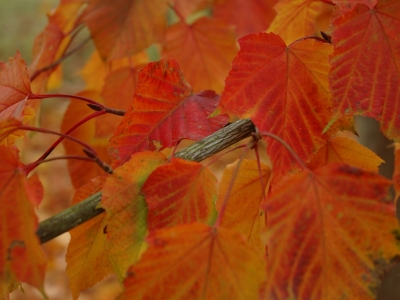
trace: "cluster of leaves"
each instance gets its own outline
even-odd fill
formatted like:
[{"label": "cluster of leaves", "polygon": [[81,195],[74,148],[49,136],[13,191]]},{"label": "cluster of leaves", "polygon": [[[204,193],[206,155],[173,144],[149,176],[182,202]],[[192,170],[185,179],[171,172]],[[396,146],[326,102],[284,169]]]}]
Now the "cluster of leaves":
[{"label": "cluster of leaves", "polygon": [[[38,223],[33,209],[40,204],[43,190],[37,175],[27,176],[64,139],[71,179],[76,190],[72,205],[101,191],[103,213],[70,231],[71,239],[65,259],[73,298],[109,274],[115,274],[124,286],[121,299],[373,299],[381,274],[399,252],[395,236],[398,226],[393,202],[387,193],[392,182],[376,173],[381,159],[345,134],[344,130],[353,131],[352,116],[361,115],[377,118],[385,135],[397,142],[400,138],[400,42],[398,36],[400,25],[400,2],[396,0],[283,0],[277,1],[169,0],[61,0],[59,7],[49,14],[49,24],[35,40],[33,61],[28,68],[18,53],[9,62],[0,64],[0,227],[0,295],[5,296],[24,281],[43,291],[45,260],[35,233]],[[271,168],[258,160],[239,159],[226,167],[220,180],[203,164],[166,156],[161,150],[174,147],[182,139],[201,140],[228,123],[228,115],[252,119],[258,130],[243,152],[257,148],[259,142],[265,141]],[[40,107],[37,100],[56,96],[73,98],[63,118],[61,138],[34,163],[21,164],[15,141],[28,130],[54,133],[49,130],[28,125]],[[68,50],[86,25],[97,48],[82,70],[87,89],[75,95],[46,94],[62,77],[62,61],[74,51]],[[314,37],[321,27],[326,31],[325,39]],[[393,181],[399,191],[399,173],[396,169]],[[112,173],[107,176],[93,161]],[[89,157],[79,156],[82,146]]]}]

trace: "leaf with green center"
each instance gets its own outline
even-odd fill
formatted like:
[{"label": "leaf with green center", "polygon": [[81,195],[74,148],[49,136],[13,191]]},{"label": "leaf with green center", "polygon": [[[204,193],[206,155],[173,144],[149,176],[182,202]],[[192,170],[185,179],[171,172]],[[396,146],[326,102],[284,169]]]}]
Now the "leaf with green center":
[{"label": "leaf with green center", "polygon": [[111,264],[115,273],[120,280],[125,277],[128,267],[135,263],[143,243],[147,228],[147,206],[144,198],[140,193],[141,188],[149,175],[159,166],[166,163],[167,159],[162,153],[156,152],[142,152],[132,155],[131,159],[121,166],[114,170],[113,174],[109,175],[103,187],[101,205],[107,212],[106,228],[107,238],[107,250]]}]

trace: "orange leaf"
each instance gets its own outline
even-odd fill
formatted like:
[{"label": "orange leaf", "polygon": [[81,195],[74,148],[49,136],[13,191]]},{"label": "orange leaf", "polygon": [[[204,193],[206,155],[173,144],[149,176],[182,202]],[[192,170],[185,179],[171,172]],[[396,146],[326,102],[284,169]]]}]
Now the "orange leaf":
[{"label": "orange leaf", "polygon": [[389,199],[388,189],[391,182],[377,174],[345,165],[330,164],[314,171],[314,173],[304,172],[297,174],[286,181],[284,187],[275,190],[263,205],[267,212],[269,233],[268,244],[268,275],[266,291],[268,296],[278,299],[294,298],[299,299],[373,299],[371,288],[376,286],[379,281],[380,268],[399,252],[393,233],[398,227],[393,204],[385,201]]},{"label": "orange leaf", "polygon": [[237,52],[236,39],[233,27],[228,25],[217,19],[206,17],[202,17],[190,25],[182,22],[175,24],[168,28],[163,53],[163,58],[174,58],[178,61],[186,79],[191,83],[195,91],[200,91],[206,89],[210,89],[220,93],[223,88],[225,79],[230,69],[231,62]]},{"label": "orange leaf", "polygon": [[[107,163],[112,163],[107,151],[107,144],[112,132],[116,127],[119,117],[108,114],[97,117],[94,121],[92,120],[75,129],[70,135],[83,141],[91,145],[97,152],[100,159]],[[76,189],[84,185],[92,178],[99,176],[104,175],[104,171],[95,163],[81,160],[70,159],[67,162],[72,183]],[[64,115],[60,131],[65,132],[77,122],[94,112],[90,108],[75,100],[72,99]],[[82,146],[70,140],[64,140],[64,146],[67,155],[83,155]],[[93,99],[101,103],[103,102],[100,96],[95,91],[83,91],[78,95]]]},{"label": "orange leaf", "polygon": [[265,261],[258,256],[252,249],[248,248],[242,236],[222,228],[213,228],[202,224],[192,223],[164,229],[150,233],[147,240],[149,247],[137,265],[130,268],[128,275],[124,282],[125,290],[119,299],[151,299],[155,296],[160,299],[258,299],[258,290],[265,277]]},{"label": "orange leaf", "polygon": [[93,0],[82,14],[81,21],[87,24],[98,51],[104,59],[109,60],[123,57],[143,50],[155,42],[161,42],[166,24],[167,0],[155,0],[151,1],[143,0],[116,0],[112,1],[106,0]]},{"label": "orange leaf", "polygon": [[0,144],[0,218],[2,221],[0,228],[0,282],[5,283],[15,280],[26,282],[36,287],[43,292],[43,288],[45,268],[45,260],[41,249],[39,245],[39,240],[35,233],[38,225],[38,221],[33,208],[33,205],[37,206],[41,199],[39,199],[43,194],[43,189],[36,174],[28,179],[26,179],[24,171],[19,167],[20,163],[10,151],[4,146]]},{"label": "orange leaf", "polygon": [[400,3],[396,0],[388,0],[386,1],[379,1],[373,10],[364,5],[357,5],[355,9],[336,19],[333,24],[334,28],[332,39],[335,46],[333,54],[330,59],[332,67],[330,78],[330,84],[334,102],[334,108],[337,117],[344,115],[362,115],[372,117],[378,120],[385,135],[392,139],[400,139],[400,118],[396,117],[400,114],[398,105],[400,98],[399,88],[400,84],[400,73],[399,69],[400,53],[400,43],[398,36],[400,25]]},{"label": "orange leaf", "polygon": [[140,70],[137,88],[131,105],[110,140],[109,151],[110,155],[121,163],[125,162],[134,152],[149,150],[160,150],[172,146],[182,139],[199,140],[211,134],[225,125],[228,120],[225,115],[209,118],[207,117],[215,110],[220,97],[212,91],[206,90],[194,95],[190,86],[184,79],[175,60],[163,60],[158,62],[151,63],[146,67]]},{"label": "orange leaf", "polygon": [[0,121],[3,121],[12,118],[22,121],[27,103],[26,102],[29,96],[32,92],[30,87],[30,83],[28,71],[25,62],[21,57],[20,53],[17,51],[16,55],[12,58],[9,59],[9,63],[0,62]]},{"label": "orange leaf", "polygon": [[[69,278],[71,291],[74,299],[78,298],[80,291],[91,287],[109,274],[113,272],[111,268],[106,250],[106,237],[104,230],[106,225],[105,220],[105,211],[99,215],[88,221],[69,231],[71,235],[71,240],[68,246],[66,257],[67,267],[66,271]],[[106,176],[95,178],[76,191],[72,200],[71,206],[84,200],[88,197],[100,191],[106,179]]]},{"label": "orange leaf", "polygon": [[356,141],[345,137],[334,137],[327,141],[327,144],[322,147],[312,159],[308,166],[309,168],[314,169],[325,165],[331,162],[336,162],[350,165],[369,171],[377,173],[380,164],[384,163],[384,161],[372,151],[360,144]]},{"label": "orange leaf", "polygon": [[[261,254],[265,256],[265,243],[262,242],[261,235],[265,228],[265,216],[263,210],[259,207],[263,198],[258,168],[256,160],[243,160],[237,176],[234,180],[234,184],[230,195],[222,218],[221,225],[231,230],[236,231],[244,235],[248,243]],[[218,211],[220,211],[222,205],[233,174],[238,162],[238,161],[227,166],[222,176],[219,187],[218,198],[216,205]],[[270,168],[261,163],[262,176],[264,187],[266,187],[271,173]]]},{"label": "orange leaf", "polygon": [[162,153],[156,152],[142,152],[132,155],[131,159],[121,166],[114,170],[113,174],[108,177],[103,187],[103,193],[101,205],[107,212],[107,249],[110,261],[117,276],[121,279],[125,277],[128,267],[136,262],[146,231],[147,208],[144,197],[140,193],[141,188],[149,175],[159,166],[166,163],[167,159]]},{"label": "orange leaf", "polygon": [[143,187],[142,192],[145,196],[148,209],[148,226],[149,230],[160,229],[158,228],[169,227],[184,223],[201,222],[205,222],[214,216],[214,206],[216,195],[216,178],[210,171],[199,163],[186,161],[175,157],[170,163],[160,166],[149,176]]},{"label": "orange leaf", "polygon": [[237,36],[241,37],[247,34],[260,32],[266,30],[276,15],[273,7],[277,0],[260,1],[258,0],[249,0],[245,1],[239,0],[226,0],[215,5],[213,11],[213,15],[227,24],[235,25]]},{"label": "orange leaf", "polygon": [[269,27],[267,31],[272,32],[278,35],[288,44],[293,42],[300,38],[315,35],[316,21],[317,15],[322,11],[323,5],[321,2],[313,0],[281,0],[273,7],[277,11],[277,15]]},{"label": "orange leaf", "polygon": [[[221,98],[220,106],[223,112],[233,113],[242,118],[250,117],[260,131],[268,131],[277,135],[288,143],[303,161],[308,161],[311,157],[325,142],[327,136],[321,134],[330,116],[330,109],[331,103],[328,85],[328,74],[330,67],[328,61],[328,57],[332,50],[331,45],[311,38],[302,40],[286,46],[280,37],[273,34],[260,33],[245,36],[239,40],[241,48],[238,55],[234,60],[232,68],[226,80],[226,86]],[[267,151],[273,165],[274,180],[287,174],[287,172],[298,167],[288,152],[278,141],[268,141]]]}]

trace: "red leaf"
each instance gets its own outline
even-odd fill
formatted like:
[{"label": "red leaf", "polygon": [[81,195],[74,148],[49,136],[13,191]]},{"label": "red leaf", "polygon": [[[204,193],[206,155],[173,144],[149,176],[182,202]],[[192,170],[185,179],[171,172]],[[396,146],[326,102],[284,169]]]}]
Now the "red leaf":
[{"label": "red leaf", "polygon": [[330,84],[334,101],[333,105],[337,117],[344,115],[362,115],[372,117],[378,120],[385,135],[392,139],[398,139],[400,135],[400,126],[399,109],[400,95],[399,91],[400,81],[399,63],[400,59],[400,43],[398,36],[400,25],[400,3],[396,0],[379,1],[373,10],[364,5],[357,5],[355,9],[336,19],[333,24],[334,28],[332,39],[335,48],[330,60],[332,67],[330,75]]},{"label": "red leaf", "polygon": [[110,140],[109,151],[110,155],[121,163],[125,162],[134,152],[149,150],[160,150],[172,146],[182,139],[199,140],[211,134],[225,125],[228,120],[226,116],[208,117],[215,109],[220,97],[212,91],[203,91],[197,94],[192,94],[192,89],[182,76],[177,63],[173,60],[165,60],[152,63],[140,70],[137,88],[131,105]]},{"label": "red leaf", "polygon": [[148,207],[148,228],[151,230],[178,225],[179,224],[197,222],[205,222],[214,216],[212,215],[216,196],[216,178],[210,171],[199,163],[186,161],[181,159],[175,158],[170,163],[158,167],[148,178],[142,189],[142,193],[144,193]]},{"label": "red leaf", "polygon": [[[248,35],[239,40],[241,48],[238,55],[233,62],[232,70],[226,80],[226,86],[221,98],[220,106],[223,112],[233,113],[242,118],[250,117],[260,131],[268,131],[279,136],[291,146],[303,161],[308,161],[314,153],[325,143],[327,135],[321,134],[330,116],[331,101],[328,86],[328,74],[330,67],[328,61],[328,57],[332,49],[332,45],[313,39],[305,39],[287,46],[280,37],[273,34],[260,33]],[[273,166],[273,173],[275,180],[285,175],[291,170],[299,168],[285,148],[278,141],[270,140],[267,146],[267,152],[271,159]]]},{"label": "red leaf", "polygon": [[22,121],[27,99],[32,92],[30,87],[30,83],[28,71],[25,62],[21,57],[20,53],[17,51],[16,55],[12,58],[9,59],[9,63],[0,62],[0,121],[3,121],[12,118]]},{"label": "red leaf", "polygon": [[392,257],[400,252],[396,244],[393,232],[399,228],[395,215],[395,209],[392,203],[388,202],[390,181],[377,174],[345,165],[330,164],[314,171],[299,173],[285,181],[285,186],[274,190],[263,205],[268,214],[268,275],[266,291],[269,298],[282,299],[292,298],[299,299],[373,299],[371,288],[376,287],[380,280],[379,274]]}]

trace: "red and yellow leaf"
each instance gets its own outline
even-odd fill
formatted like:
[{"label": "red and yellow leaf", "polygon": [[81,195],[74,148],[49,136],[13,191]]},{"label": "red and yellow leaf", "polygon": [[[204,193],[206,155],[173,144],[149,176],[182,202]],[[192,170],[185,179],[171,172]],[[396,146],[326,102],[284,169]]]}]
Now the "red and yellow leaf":
[{"label": "red and yellow leaf", "polygon": [[82,14],[81,21],[87,25],[90,31],[95,44],[102,57],[107,60],[110,60],[123,57],[143,50],[154,43],[162,41],[163,36],[166,24],[167,4],[168,0],[116,0],[112,1],[106,0],[93,0]]},{"label": "red and yellow leaf", "polygon": [[[322,132],[330,116],[331,101],[328,85],[328,74],[330,67],[328,61],[328,57],[332,50],[331,45],[311,38],[302,40],[287,46],[280,37],[273,34],[261,33],[245,36],[239,40],[241,48],[238,55],[234,60],[232,68],[226,80],[226,86],[221,98],[220,106],[223,112],[233,113],[242,118],[250,118],[260,131],[268,131],[280,137],[290,145],[303,161],[308,161],[314,152],[324,145],[327,138]],[[274,179],[280,178],[298,166],[286,149],[278,141],[270,140],[267,146],[267,152],[272,161]]]},{"label": "red and yellow leaf", "polygon": [[210,89],[220,93],[223,88],[225,79],[230,69],[232,60],[235,56],[237,52],[236,39],[233,27],[215,18],[203,17],[191,25],[181,22],[173,25],[168,28],[163,53],[163,57],[176,59],[185,75],[185,79],[189,81],[195,91],[200,91],[206,89]]},{"label": "red and yellow leaf", "polygon": [[170,163],[158,167],[148,178],[141,191],[145,196],[148,209],[148,226],[149,230],[153,230],[185,223],[200,222],[208,222],[214,215],[214,204],[217,196],[216,189],[216,178],[208,169],[199,163],[186,161],[175,157]]},{"label": "red and yellow leaf", "polygon": [[150,299],[156,297],[161,299],[257,299],[259,289],[265,277],[265,261],[258,256],[256,252],[247,247],[246,243],[240,234],[229,231],[223,228],[214,228],[198,223],[181,225],[152,232],[146,240],[150,246],[136,266],[131,267],[124,282],[125,290],[119,299]]},{"label": "red and yellow leaf", "polygon": [[[81,291],[91,287],[113,271],[110,265],[106,249],[106,234],[104,233],[105,221],[105,211],[99,215],[71,230],[70,229],[71,240],[68,246],[66,257],[67,267],[66,271],[69,278],[71,291],[74,299],[77,299]],[[107,177],[96,177],[76,191],[72,200],[71,206],[84,200],[88,197],[100,191]]]},{"label": "red and yellow leaf", "polygon": [[236,33],[239,38],[247,34],[260,32],[266,30],[276,15],[273,7],[277,0],[260,1],[258,0],[249,0],[245,1],[239,0],[222,0],[215,4],[213,11],[213,15],[227,24],[235,25],[236,29]]},{"label": "red and yellow leaf", "polygon": [[312,0],[280,0],[273,8],[278,12],[275,18],[272,22],[267,31],[272,32],[278,35],[288,44],[293,42],[300,38],[315,35],[316,21],[316,17],[322,10],[323,5],[320,1]]},{"label": "red and yellow leaf", "polygon": [[109,151],[110,155],[121,163],[125,162],[134,152],[149,150],[160,150],[172,146],[182,139],[199,140],[211,134],[225,125],[228,120],[227,116],[223,115],[212,118],[208,118],[218,105],[219,97],[215,92],[209,90],[194,94],[190,86],[185,80],[180,72],[178,64],[173,60],[164,60],[152,63],[140,70],[137,88],[131,105],[110,140]]},{"label": "red and yellow leaf", "polygon": [[132,155],[131,159],[121,166],[114,170],[113,174],[108,177],[103,187],[101,206],[107,211],[107,216],[105,232],[107,233],[107,250],[111,264],[115,273],[121,281],[125,276],[129,266],[133,265],[136,261],[146,233],[147,209],[146,203],[144,198],[140,193],[141,188],[149,175],[159,166],[167,162],[167,158],[162,153],[156,152],[141,152]]},{"label": "red and yellow leaf", "polygon": [[[261,235],[265,228],[265,216],[264,211],[260,207],[263,197],[257,161],[253,160],[243,160],[237,176],[234,180],[234,184],[221,220],[221,226],[240,233],[244,235],[248,243],[261,254],[265,256],[265,244],[261,239]],[[218,198],[216,205],[219,212],[224,201],[227,190],[238,162],[238,161],[227,166],[222,176],[219,187]],[[261,163],[262,178],[264,187],[269,183],[269,179],[271,172],[269,167]]]},{"label": "red and yellow leaf", "polygon": [[384,161],[372,151],[352,139],[345,137],[335,137],[328,140],[326,145],[323,146],[312,159],[308,166],[310,169],[316,169],[332,162],[347,164],[369,171],[377,173],[380,164],[384,163]]},{"label": "red and yellow leaf", "polygon": [[378,120],[385,135],[392,139],[400,139],[400,109],[398,104],[400,100],[399,88],[400,84],[400,42],[398,35],[400,24],[400,2],[396,0],[381,0],[372,10],[364,5],[358,5],[351,11],[338,18],[333,22],[334,30],[332,36],[332,40],[335,47],[334,52],[330,59],[332,67],[330,75],[330,85],[334,101],[333,106],[337,117],[344,115],[360,115],[372,117]]},{"label": "red and yellow leaf", "polygon": [[8,119],[13,118],[22,121],[25,109],[29,95],[32,94],[29,76],[25,61],[21,57],[20,53],[18,51],[14,57],[9,59],[9,63],[0,62],[0,121],[4,121]]},{"label": "red and yellow leaf", "polygon": [[371,289],[377,286],[381,269],[395,255],[400,253],[392,232],[398,229],[394,205],[388,202],[390,181],[375,173],[344,165],[330,164],[311,172],[305,172],[295,175],[285,182],[285,186],[277,189],[271,194],[263,205],[268,216],[268,276],[266,290],[269,297],[280,299],[294,298],[299,299],[374,299]]},{"label": "red and yellow leaf", "polygon": [[20,167],[20,163],[10,151],[4,146],[0,144],[0,218],[1,222],[0,227],[0,279],[2,289],[4,283],[9,283],[15,280],[26,282],[34,286],[43,292],[43,287],[45,271],[45,261],[42,250],[39,245],[39,240],[35,233],[38,225],[38,221],[33,207],[38,205],[43,195],[43,189],[36,174],[28,179],[26,178],[24,170]]}]

